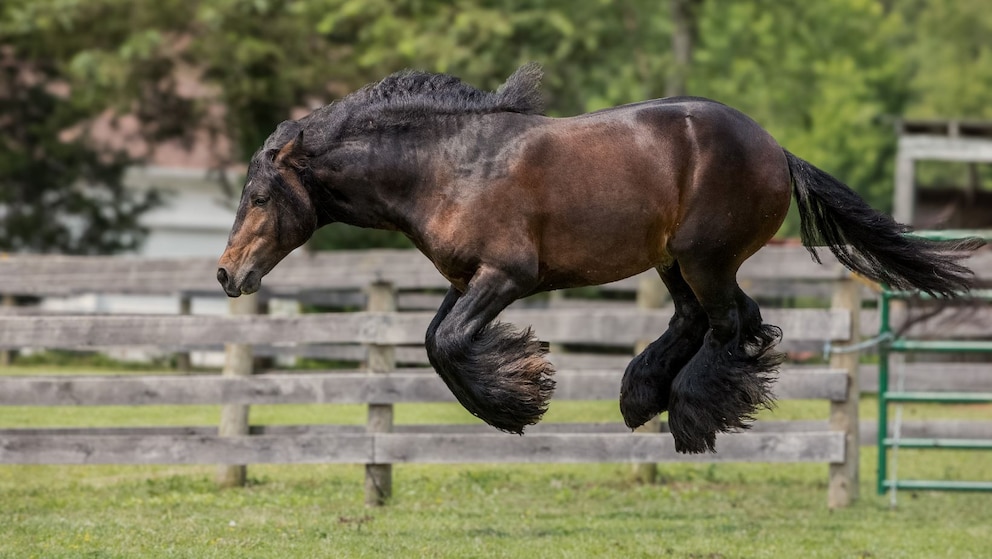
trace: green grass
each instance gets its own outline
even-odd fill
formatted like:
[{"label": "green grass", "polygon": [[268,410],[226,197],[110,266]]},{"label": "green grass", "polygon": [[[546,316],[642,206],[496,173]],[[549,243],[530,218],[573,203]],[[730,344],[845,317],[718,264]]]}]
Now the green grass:
[{"label": "green grass", "polygon": [[0,556],[11,557],[722,557],[985,557],[988,549],[989,495],[936,493],[905,494],[896,510],[864,488],[862,499],[850,509],[829,512],[824,506],[826,466],[712,465],[664,466],[665,483],[645,486],[631,482],[629,467],[619,465],[490,466],[407,466],[395,468],[395,495],[389,507],[369,510],[363,506],[361,466],[257,466],[250,468],[252,483],[244,489],[218,490],[211,480],[210,467],[5,467],[0,470],[0,490],[4,505],[0,518]]},{"label": "green grass", "polygon": [[[370,509],[363,505],[363,467],[334,465],[251,466],[248,487],[224,490],[215,487],[213,466],[0,466],[0,557],[198,557],[504,557],[839,558],[988,557],[992,494],[901,492],[897,509],[873,493],[875,449],[862,448],[861,499],[849,509],[826,510],[827,464],[662,464],[659,484],[636,483],[628,464],[541,465],[401,465],[394,467],[394,497],[387,507]],[[214,406],[76,408],[0,408],[0,427],[216,424],[219,409]],[[899,454],[901,478],[988,479],[988,454],[953,451],[903,451]],[[366,414],[363,406],[259,406],[252,408],[252,423],[362,423]],[[618,421],[615,402],[553,402],[547,421]],[[464,422],[474,420],[455,404],[396,406],[398,423]],[[906,419],[938,416],[992,420],[990,406],[906,406]],[[775,419],[826,418],[828,405],[821,402],[784,402],[771,414]],[[874,417],[874,402],[867,398],[862,406],[863,418]]]}]

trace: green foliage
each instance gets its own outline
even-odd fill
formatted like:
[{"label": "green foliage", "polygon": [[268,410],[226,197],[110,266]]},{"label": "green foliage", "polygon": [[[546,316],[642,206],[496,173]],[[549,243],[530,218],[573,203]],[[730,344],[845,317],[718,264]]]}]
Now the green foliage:
[{"label": "green foliage", "polygon": [[701,17],[701,40],[689,86],[694,93],[721,99],[745,112],[767,127],[786,148],[845,181],[879,207],[886,208],[891,204],[891,161],[896,142],[888,118],[901,113],[907,96],[905,64],[901,52],[895,48],[902,30],[899,14],[885,11],[882,3],[859,0],[834,0],[800,3],[760,1],[724,5],[710,1]]},{"label": "green foliage", "polygon": [[[18,43],[17,56],[50,61],[74,93],[61,101],[91,115],[104,108],[135,110],[151,136],[186,138],[198,128],[233,140],[232,160],[246,160],[279,121],[332,100],[400,68],[411,67],[455,74],[482,88],[494,88],[521,63],[534,60],[546,67],[545,88],[549,115],[565,116],[662,95],[674,64],[670,45],[674,27],[668,4],[642,0],[573,2],[565,0],[467,0],[428,2],[421,0],[61,0],[7,0],[0,11],[0,44]],[[984,0],[827,0],[807,2],[699,0],[696,4],[695,45],[687,74],[687,93],[718,99],[751,115],[792,151],[841,178],[882,209],[890,207],[895,139],[890,124],[896,116],[992,118],[992,42],[992,15]],[[316,247],[404,245],[402,237],[337,232],[322,234]],[[196,76],[202,86],[196,93],[183,88],[179,75]]]},{"label": "green foliage", "polygon": [[124,188],[122,181],[124,170],[133,162],[124,153],[97,149],[86,133],[85,125],[102,107],[86,102],[87,88],[73,88],[67,74],[67,67],[57,61],[65,52],[74,48],[72,34],[64,41],[54,39],[53,32],[66,29],[66,23],[51,14],[34,13],[32,3],[5,3],[0,14],[0,112],[0,215],[4,225],[0,230],[0,251],[59,252],[81,254],[113,253],[137,248],[145,233],[137,218],[160,203],[156,192],[136,193]]},{"label": "green foliage", "polygon": [[914,118],[937,118],[992,119],[992,40],[992,14],[988,2],[981,0],[956,0],[907,3],[905,10],[906,29],[904,46],[914,67],[911,88],[913,98],[906,111],[907,115]]},{"label": "green foliage", "polygon": [[29,84],[18,78],[19,69],[0,67],[0,113],[6,117],[0,119],[0,211],[4,225],[0,230],[0,251],[61,252],[79,254],[97,254],[118,252],[138,247],[146,231],[138,223],[139,216],[157,205],[159,200],[155,193],[136,193],[125,189],[122,183],[123,172],[131,162],[124,154],[100,152],[89,145],[85,136],[66,140],[61,137],[64,131],[78,124],[84,116],[49,90],[51,81]]}]

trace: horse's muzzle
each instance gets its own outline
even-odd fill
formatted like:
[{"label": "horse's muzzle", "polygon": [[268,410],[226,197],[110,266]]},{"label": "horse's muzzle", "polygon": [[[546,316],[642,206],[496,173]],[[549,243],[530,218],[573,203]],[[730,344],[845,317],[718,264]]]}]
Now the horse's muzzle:
[{"label": "horse's muzzle", "polygon": [[228,296],[234,298],[238,297],[243,294],[252,294],[259,290],[261,282],[261,275],[253,270],[248,272],[240,281],[224,267],[220,267],[217,272],[217,278],[223,289]]}]

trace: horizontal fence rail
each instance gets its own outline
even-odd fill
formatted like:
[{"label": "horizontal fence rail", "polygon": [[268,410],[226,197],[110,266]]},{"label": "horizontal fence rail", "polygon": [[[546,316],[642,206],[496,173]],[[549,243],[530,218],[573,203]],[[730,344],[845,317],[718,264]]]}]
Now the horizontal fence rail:
[{"label": "horizontal fence rail", "polygon": [[[4,280],[3,294],[52,296],[85,293],[116,293],[157,294],[190,293],[223,296],[215,278],[217,262],[215,258],[146,258],[2,255],[0,259],[0,276]],[[445,289],[449,284],[423,255],[411,250],[374,250],[291,254],[264,279],[263,289],[273,293],[296,293],[313,290],[360,290],[374,282],[389,282],[398,290]],[[785,285],[824,283],[849,277],[849,273],[825,248],[818,249],[823,265],[813,262],[805,248],[797,245],[769,245],[743,263],[739,275],[740,282],[746,291],[765,283],[779,288]],[[968,265],[982,278],[992,278],[992,250],[977,253],[968,259]],[[606,290],[636,291],[640,277],[633,277],[604,286]]]},{"label": "horizontal fence rail", "polygon": [[205,435],[82,435],[45,438],[41,437],[0,435],[0,463],[17,464],[180,464],[339,463],[391,464],[400,463],[572,463],[611,462],[615,463],[756,461],[765,462],[838,462],[844,460],[844,433],[824,431],[809,433],[743,433],[717,436],[718,454],[688,455],[676,453],[673,440],[667,434],[566,433],[529,435],[520,437],[494,433],[404,433],[297,435],[290,438],[279,435],[260,435],[229,437]]},{"label": "horizontal fence rail", "polygon": [[[254,344],[297,343],[355,343],[389,345],[421,344],[433,313],[331,313],[291,316],[184,316],[162,315],[139,316],[96,315],[74,316],[0,316],[0,348],[38,347],[79,348],[121,345],[190,346],[231,342]],[[664,311],[648,311],[629,308],[565,309],[550,313],[545,310],[518,310],[505,312],[500,319],[522,326],[531,326],[542,340],[555,343],[614,345],[631,345],[647,332],[664,332],[672,315]],[[838,310],[804,309],[771,309],[763,313],[767,322],[780,326],[786,334],[784,341],[807,340],[844,340],[850,337],[850,313]]]},{"label": "horizontal fence rail", "polygon": [[[149,427],[82,427],[0,428],[0,436],[28,437],[124,436],[216,436],[218,430],[217,426],[153,426]],[[987,422],[964,420],[903,421],[901,428],[902,436],[912,438],[953,438],[992,441],[992,435]],[[366,433],[366,425],[344,424],[312,424],[308,425],[252,425],[249,430],[252,435],[277,435],[283,437],[310,435],[326,436],[344,434],[353,435]],[[545,422],[527,427],[527,436],[541,434],[630,434],[631,430],[620,422],[575,423],[558,423]],[[754,422],[745,434],[772,433],[836,432],[826,420],[799,420],[777,421],[770,420]],[[492,427],[481,423],[461,424],[399,424],[392,426],[392,433],[432,433],[508,435],[495,433]],[[860,446],[876,446],[877,420],[864,420],[859,423]],[[669,433],[668,425],[663,423],[657,433]]]},{"label": "horizontal fence rail", "polygon": [[[132,377],[119,375],[95,377],[72,376],[22,377],[0,377],[0,405],[51,406],[246,404],[324,404],[439,402],[455,402],[450,391],[433,371],[377,373],[336,371],[325,373],[271,373],[242,378],[215,375],[151,376]],[[784,370],[772,389],[778,399],[814,399],[843,400],[848,382],[845,371],[823,368],[800,368]],[[555,375],[556,383],[555,398],[565,400],[605,400],[617,398],[622,370],[601,371],[583,370],[579,371],[560,371]]]}]

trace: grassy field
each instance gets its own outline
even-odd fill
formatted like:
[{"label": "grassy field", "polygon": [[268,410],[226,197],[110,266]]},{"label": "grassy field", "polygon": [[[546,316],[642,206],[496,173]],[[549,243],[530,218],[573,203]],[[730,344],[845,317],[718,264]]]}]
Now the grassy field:
[{"label": "grassy field", "polygon": [[[873,491],[875,450],[863,450],[861,499],[847,510],[826,510],[826,465],[723,464],[661,465],[659,484],[634,482],[629,465],[401,465],[394,468],[394,497],[387,508],[364,508],[362,466],[251,466],[249,487],[225,490],[214,487],[212,467],[58,466],[0,466],[0,557],[529,557],[816,558],[989,557],[992,538],[992,494],[903,492],[895,509]],[[216,406],[133,408],[0,408],[0,427],[216,424]],[[901,452],[901,475],[942,479],[990,479],[988,455],[953,451]],[[365,419],[362,406],[260,406],[252,409],[252,423],[360,423]],[[547,421],[594,421],[619,419],[615,402],[554,402]],[[404,423],[458,422],[471,420],[456,405],[398,405],[397,420]],[[916,407],[906,409],[906,418],[941,416],[992,420],[992,409],[982,406]],[[774,414],[777,418],[826,417],[826,403],[784,402]],[[865,401],[864,416],[874,416],[873,402]],[[5,373],[31,373],[13,368]]]}]

